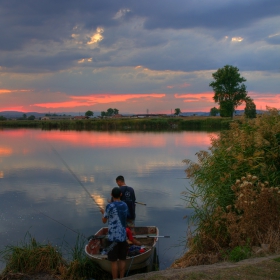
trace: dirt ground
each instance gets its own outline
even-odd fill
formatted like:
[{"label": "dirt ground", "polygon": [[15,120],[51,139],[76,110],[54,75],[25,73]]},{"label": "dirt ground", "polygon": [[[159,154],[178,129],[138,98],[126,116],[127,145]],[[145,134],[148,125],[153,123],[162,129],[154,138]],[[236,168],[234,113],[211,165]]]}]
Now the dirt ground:
[{"label": "dirt ground", "polygon": [[[128,280],[186,280],[184,279],[193,280],[268,280],[280,280],[280,255],[270,255],[265,257],[253,258],[248,259],[238,262],[223,262],[210,265],[204,265],[175,269],[169,269],[147,273],[133,275],[125,278]],[[17,279],[24,280],[58,280],[59,278],[49,275],[43,274],[30,276],[17,274],[18,275],[12,275],[8,278],[4,278],[3,280],[13,280]],[[87,279],[91,280],[95,279]]]},{"label": "dirt ground", "polygon": [[[234,280],[276,280],[280,279],[280,259],[280,255],[274,255],[270,256],[247,259],[236,263],[230,262],[223,262],[210,265],[193,266],[191,267],[176,269],[170,269],[159,271],[142,274],[135,275],[125,278],[128,280],[167,280],[181,280],[185,279],[192,280],[229,280],[227,279]],[[278,261],[274,260],[278,258]]]}]

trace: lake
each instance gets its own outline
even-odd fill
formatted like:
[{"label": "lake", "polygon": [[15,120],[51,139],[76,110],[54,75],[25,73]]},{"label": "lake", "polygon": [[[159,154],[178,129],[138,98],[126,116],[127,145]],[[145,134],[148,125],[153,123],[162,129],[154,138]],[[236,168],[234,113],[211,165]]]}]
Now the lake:
[{"label": "lake", "polygon": [[180,193],[190,186],[184,171],[186,167],[182,160],[187,159],[196,160],[195,153],[201,150],[206,150],[210,145],[210,133],[189,131],[177,132],[133,132],[61,131],[55,130],[45,131],[38,129],[2,129],[0,133],[1,137],[0,148],[0,244],[1,251],[7,245],[14,245],[22,243],[25,237],[29,234],[39,242],[44,243],[48,242],[61,248],[66,252],[69,248],[74,246],[78,232],[86,236],[92,235],[103,225],[97,204],[104,208],[109,198],[112,188],[116,186],[115,179],[118,175],[124,175],[127,184],[135,189],[137,201],[147,205],[136,204],[136,226],[154,225],[158,226],[160,234],[171,238],[160,238],[157,247],[160,269],[164,269],[170,266],[175,259],[180,257],[185,251],[185,241],[187,229],[187,220],[183,217],[192,213],[191,209],[187,209]]}]

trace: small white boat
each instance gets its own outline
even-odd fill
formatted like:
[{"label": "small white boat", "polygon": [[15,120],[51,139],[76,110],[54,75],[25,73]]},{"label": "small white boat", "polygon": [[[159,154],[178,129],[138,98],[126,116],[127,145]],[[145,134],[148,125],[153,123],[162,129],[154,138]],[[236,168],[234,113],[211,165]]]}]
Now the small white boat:
[{"label": "small white boat", "polygon": [[[141,253],[136,254],[132,256],[127,255],[126,262],[126,270],[130,271],[139,269],[147,267],[148,271],[153,262],[154,256],[155,247],[158,240],[159,232],[158,228],[154,226],[147,226],[145,227],[135,227],[134,230],[135,235],[134,236],[137,240],[141,242],[142,248]],[[111,273],[111,262],[107,259],[106,248],[108,229],[107,227],[102,227],[89,241],[85,247],[85,251],[86,255],[99,265],[102,269],[110,273]]]}]

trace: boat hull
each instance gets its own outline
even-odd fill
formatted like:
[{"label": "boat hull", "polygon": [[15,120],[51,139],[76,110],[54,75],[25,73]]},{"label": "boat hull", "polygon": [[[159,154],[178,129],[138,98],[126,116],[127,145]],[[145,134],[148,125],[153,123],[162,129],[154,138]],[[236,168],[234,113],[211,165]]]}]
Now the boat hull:
[{"label": "boat hull", "polygon": [[[132,271],[144,268],[149,266],[153,261],[155,247],[158,240],[157,236],[159,235],[159,231],[157,227],[153,226],[149,226],[145,227],[135,227],[134,231],[137,236],[137,238],[145,248],[145,252],[134,256],[127,256],[126,261],[126,270]],[[107,255],[102,255],[102,251],[106,248],[106,242],[105,238],[98,239],[98,237],[106,236],[108,232],[108,228],[104,227],[99,230],[89,242],[85,247],[85,251],[86,255],[90,258],[96,263],[104,270],[111,273],[111,262],[107,259]]]}]

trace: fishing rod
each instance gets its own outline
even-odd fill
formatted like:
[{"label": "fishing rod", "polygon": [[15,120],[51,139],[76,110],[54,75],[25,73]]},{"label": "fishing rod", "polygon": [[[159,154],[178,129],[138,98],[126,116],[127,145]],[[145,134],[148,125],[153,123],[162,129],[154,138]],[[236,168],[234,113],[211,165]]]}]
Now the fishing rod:
[{"label": "fishing rod", "polygon": [[[170,236],[166,236],[150,235],[134,235],[133,237],[138,239],[145,238],[170,238]],[[108,237],[108,235],[92,235],[87,238],[88,240],[95,239],[102,239]]]},{"label": "fishing rod", "polygon": [[146,206],[147,204],[146,203],[138,202],[134,202],[137,204]]},{"label": "fishing rod", "polygon": [[[81,236],[89,241],[89,240],[94,239],[101,239],[106,238],[109,236],[107,235],[92,235],[88,237],[87,237],[81,233],[77,231],[76,231],[69,227],[57,220],[40,211],[39,212],[39,213],[45,216],[55,222],[63,226],[73,232]],[[170,236],[166,236],[152,235],[134,235],[133,237],[138,239],[145,238],[170,238]]]},{"label": "fishing rod", "polygon": [[[57,156],[63,163],[68,170],[77,181],[80,185],[86,192],[94,202],[99,208],[99,209],[103,209],[102,208],[96,201],[93,197],[85,187],[76,175],[69,166],[60,155],[55,149],[55,148],[51,146],[51,148],[53,151]],[[142,205],[146,206],[146,204],[141,202],[134,202],[140,205]]]},{"label": "fishing rod", "polygon": [[77,181],[84,190],[90,197],[99,208],[100,210],[103,209],[96,201],[93,197],[85,187],[76,175],[71,169],[68,165],[63,159],[60,155],[55,149],[55,148],[51,146],[51,147],[53,151],[57,156],[63,163],[68,170]]}]

